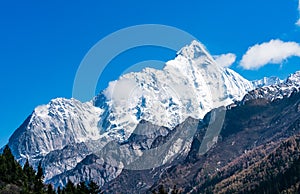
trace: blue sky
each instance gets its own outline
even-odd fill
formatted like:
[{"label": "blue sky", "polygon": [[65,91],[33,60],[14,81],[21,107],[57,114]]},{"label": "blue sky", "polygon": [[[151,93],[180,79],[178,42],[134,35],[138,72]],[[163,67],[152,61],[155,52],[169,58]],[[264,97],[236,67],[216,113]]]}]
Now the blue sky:
[{"label": "blue sky", "polygon": [[[299,7],[299,2],[295,0],[228,0],[157,1],[75,1],[13,1],[0,1],[0,55],[1,59],[0,84],[1,95],[0,100],[1,109],[0,118],[0,146],[4,145],[15,129],[21,124],[37,105],[46,104],[50,99],[58,97],[72,98],[72,88],[75,75],[80,62],[92,46],[104,37],[117,30],[134,25],[145,24],[162,24],[176,27],[190,33],[203,43],[213,55],[218,55],[232,53],[231,55],[224,55],[226,60],[235,61],[230,67],[246,78],[251,80],[273,75],[283,78],[295,71],[300,69],[299,50],[300,36]],[[97,87],[98,91],[106,87],[109,80],[117,79],[122,72],[123,68],[137,62],[136,60],[160,60],[167,61],[175,56],[174,52],[166,49],[151,47],[133,49],[121,54],[112,61],[101,78]],[[260,58],[256,56],[258,52],[265,54]],[[257,58],[256,62],[252,61],[248,57]]]}]

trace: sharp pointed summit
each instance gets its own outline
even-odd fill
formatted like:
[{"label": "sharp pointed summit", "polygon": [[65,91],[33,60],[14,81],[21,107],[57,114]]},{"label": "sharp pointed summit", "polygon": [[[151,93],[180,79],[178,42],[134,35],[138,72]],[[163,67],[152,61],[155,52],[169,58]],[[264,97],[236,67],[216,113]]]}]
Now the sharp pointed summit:
[{"label": "sharp pointed summit", "polygon": [[177,53],[177,55],[180,55],[188,59],[193,60],[198,59],[196,58],[206,57],[212,62],[214,61],[212,56],[209,53],[204,45],[200,42],[196,40],[193,40],[190,44],[185,46],[180,50]]},{"label": "sharp pointed summit", "polygon": [[[9,144],[18,160],[25,161],[28,157],[33,165],[37,165],[39,160],[45,161],[46,181],[50,180],[55,176],[75,168],[77,164],[83,160],[85,156],[99,150],[109,142],[114,141],[121,143],[126,142],[141,121],[146,121],[154,125],[172,129],[182,123],[188,118],[202,119],[206,113],[220,106],[225,106],[241,99],[252,87],[251,83],[233,71],[222,67],[217,64],[206,49],[204,45],[194,40],[191,44],[182,48],[175,59],[167,62],[163,70],[146,68],[139,72],[134,72],[123,75],[117,80],[110,83],[108,87],[92,100],[86,103],[82,103],[74,99],[66,99],[60,98],[52,100],[49,104],[37,107],[31,115],[10,138]],[[112,177],[117,176],[118,171],[114,171]],[[64,160],[69,164],[61,164]],[[172,154],[168,157],[172,158]]]}]

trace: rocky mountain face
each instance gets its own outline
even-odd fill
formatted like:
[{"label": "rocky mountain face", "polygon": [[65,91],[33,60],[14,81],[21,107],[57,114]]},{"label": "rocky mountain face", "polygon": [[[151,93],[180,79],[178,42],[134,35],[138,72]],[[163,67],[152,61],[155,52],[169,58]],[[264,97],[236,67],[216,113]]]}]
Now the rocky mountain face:
[{"label": "rocky mountain face", "polygon": [[[228,178],[227,174],[236,173],[239,166],[233,166],[231,171],[224,171],[236,158],[243,158],[248,151],[253,151],[264,145],[270,145],[266,150],[274,150],[282,140],[295,135],[298,129],[290,129],[291,123],[295,123],[298,118],[297,113],[300,109],[298,106],[300,78],[300,73],[296,72],[283,82],[273,79],[253,83],[245,79],[232,70],[219,66],[201,43],[195,41],[184,47],[177,53],[176,59],[167,62],[163,70],[158,70],[147,68],[140,72],[125,74],[117,80],[110,83],[108,87],[89,102],[83,103],[75,99],[69,99],[59,98],[51,100],[48,104],[36,107],[33,112],[15,132],[11,137],[8,144],[17,160],[23,164],[27,158],[35,168],[41,160],[45,173],[45,183],[52,183],[56,187],[67,184],[68,179],[75,183],[82,181],[93,180],[105,189],[107,193],[134,193],[151,191],[157,189],[161,185],[167,188],[171,188],[175,185],[184,191],[198,192],[205,188],[214,189],[213,184],[209,183],[207,177],[213,177],[220,169],[224,169],[223,179]],[[266,86],[252,90],[262,85]],[[193,183],[195,176],[198,180]],[[226,106],[231,109],[226,110]]]},{"label": "rocky mountain face", "polygon": [[[229,191],[234,192],[244,191],[246,193],[252,193],[264,191],[271,193],[277,192],[273,190],[269,190],[272,186],[274,180],[277,180],[278,189],[282,191],[287,190],[292,191],[300,187],[300,176],[290,177],[292,170],[299,167],[297,161],[300,160],[300,144],[299,140],[300,130],[300,119],[299,115],[300,109],[300,104],[299,81],[298,72],[289,76],[289,77],[284,83],[277,85],[267,86],[260,89],[263,90],[268,87],[274,87],[286,89],[286,85],[289,84],[290,91],[281,98],[256,98],[244,100],[243,103],[237,102],[237,106],[227,110],[223,126],[219,135],[217,142],[208,152],[203,155],[199,154],[199,150],[204,139],[206,130],[215,122],[211,122],[212,113],[208,113],[203,119],[193,121],[198,123],[197,130],[193,137],[193,141],[188,154],[184,160],[178,160],[168,165],[155,169],[139,171],[131,171],[125,170],[115,179],[110,182],[105,184],[103,188],[109,193],[119,192],[122,193],[141,193],[157,191],[163,186],[165,190],[171,192],[174,186],[184,193],[225,193]],[[280,180],[289,179],[293,179],[283,187]],[[267,176],[265,172],[273,172]],[[246,96],[251,94],[254,91],[250,91]],[[131,185],[125,189],[124,185]],[[255,177],[255,181],[251,180]]]},{"label": "rocky mountain face", "polygon": [[162,186],[167,190],[171,190],[175,187],[185,193],[225,193],[227,192],[260,193],[264,192],[271,193],[281,192],[289,190],[296,193],[300,183],[300,173],[293,174],[293,170],[300,169],[299,161],[300,159],[300,113],[300,93],[296,92],[282,99],[272,101],[262,98],[249,100],[243,105],[238,106],[227,111],[224,124],[218,139],[218,143],[203,156],[195,154],[201,143],[202,139],[195,136],[187,160],[170,168],[160,176],[160,180],[155,183],[148,191],[158,190]]},{"label": "rocky mountain face", "polygon": [[97,127],[97,122],[102,110],[96,107],[90,102],[82,103],[74,99],[68,99],[58,98],[50,101],[49,104],[36,107],[33,112],[25,121],[14,133],[11,137],[8,144],[17,160],[23,165],[27,158],[33,166],[37,167],[39,161],[42,161],[45,172],[45,180],[51,177],[73,168],[91,152],[83,142],[96,140],[101,136]]},{"label": "rocky mountain face", "polygon": [[121,77],[116,81],[110,83],[108,87],[96,97],[95,105],[101,107],[106,107],[102,118],[99,123],[102,128],[103,132],[114,138],[118,138],[120,142],[126,140],[142,119],[150,122],[156,125],[172,128],[181,123],[188,117],[201,118],[213,108],[230,104],[234,101],[241,100],[247,92],[253,89],[252,83],[245,79],[235,72],[229,69],[219,66],[201,43],[194,41],[189,45],[184,47],[177,53],[176,59],[167,62],[163,70],[158,70],[150,68],[146,68],[139,72],[128,73]]},{"label": "rocky mountain face", "polygon": [[[48,104],[36,107],[33,112],[15,132],[11,137],[8,143],[16,159],[23,164],[27,158],[35,168],[40,160],[45,170],[45,182],[54,182],[56,186],[65,184],[67,179],[74,181],[91,179],[93,177],[98,177],[97,183],[101,185],[119,175],[123,168],[138,168],[131,166],[142,158],[155,153],[153,147],[161,143],[161,138],[166,137],[170,138],[174,128],[189,118],[202,119],[206,113],[214,108],[227,105],[241,99],[247,92],[253,88],[252,83],[243,78],[232,70],[219,66],[201,43],[194,41],[189,45],[183,47],[177,54],[175,59],[167,62],[163,70],[158,70],[147,68],[140,72],[125,74],[120,79],[110,83],[108,88],[103,91],[90,102],[83,103],[73,99],[60,98],[51,100]],[[192,140],[193,131],[187,131],[188,134],[175,134],[176,140],[170,150],[166,149],[160,153],[162,159],[153,167],[168,163],[175,159],[179,154],[186,155]],[[102,170],[97,170],[86,168],[88,161],[97,161],[97,157],[101,159]],[[118,149],[117,158],[112,154],[104,154]],[[187,139],[182,139],[180,135],[186,135]],[[133,139],[144,142],[133,143]],[[138,139],[134,134],[139,134]],[[140,126],[146,126],[142,130]],[[78,170],[79,166],[84,169]],[[149,150],[148,152],[140,150]]]}]

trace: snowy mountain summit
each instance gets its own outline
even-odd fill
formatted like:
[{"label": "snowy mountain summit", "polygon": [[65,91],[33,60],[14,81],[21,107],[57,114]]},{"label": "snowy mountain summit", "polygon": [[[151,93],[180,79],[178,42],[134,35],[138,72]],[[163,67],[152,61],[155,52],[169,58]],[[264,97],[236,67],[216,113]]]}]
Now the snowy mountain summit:
[{"label": "snowy mountain summit", "polygon": [[176,59],[167,62],[163,70],[158,70],[150,68],[146,68],[139,72],[135,72],[124,75],[118,80],[110,83],[108,88],[100,94],[101,97],[95,98],[95,105],[102,104],[98,99],[103,102],[103,96],[106,100],[106,117],[101,119],[102,130],[111,134],[114,138],[117,134],[121,141],[127,139],[141,119],[145,120],[157,125],[172,128],[181,123],[188,117],[201,118],[212,109],[218,107],[230,104],[235,100],[241,100],[245,93],[253,88],[251,83],[233,71],[219,66],[201,43],[194,41],[189,45],[184,47],[177,53]]},{"label": "snowy mountain summit", "polygon": [[267,85],[263,87],[257,88],[256,89],[251,91],[243,97],[243,102],[254,99],[259,99],[263,98],[269,100],[269,101],[273,101],[277,99],[281,99],[286,97],[290,97],[293,93],[298,92],[300,91],[300,71],[298,71],[294,73],[289,75],[287,79],[276,84],[271,85]]},{"label": "snowy mountain summit", "polygon": [[265,86],[276,85],[281,83],[285,81],[283,80],[282,80],[279,78],[275,76],[270,76],[272,77],[263,77],[262,79],[258,80],[256,80],[252,81],[252,83],[255,88],[259,88]]},{"label": "snowy mountain summit", "polygon": [[[177,54],[174,60],[168,61],[162,70],[146,68],[139,72],[134,72],[123,75],[118,80],[110,82],[109,86],[89,102],[83,103],[75,99],[68,99],[60,98],[52,100],[49,104],[37,107],[32,113],[10,138],[9,144],[15,157],[23,163],[27,157],[34,166],[42,159],[46,174],[46,181],[56,177],[59,183],[64,184],[57,177],[73,169],[90,154],[106,145],[109,141],[116,141],[122,143],[126,142],[141,121],[145,121],[157,126],[162,126],[171,129],[183,122],[189,117],[199,119],[203,118],[206,113],[215,108],[227,105],[242,99],[247,92],[253,89],[253,84],[232,70],[219,66],[203,45],[194,40],[190,45],[183,47]],[[116,176],[119,171],[111,170],[110,178]],[[108,179],[102,178],[98,183],[102,184]],[[72,175],[74,181],[80,181],[76,177]],[[88,178],[89,174],[84,174]]]}]

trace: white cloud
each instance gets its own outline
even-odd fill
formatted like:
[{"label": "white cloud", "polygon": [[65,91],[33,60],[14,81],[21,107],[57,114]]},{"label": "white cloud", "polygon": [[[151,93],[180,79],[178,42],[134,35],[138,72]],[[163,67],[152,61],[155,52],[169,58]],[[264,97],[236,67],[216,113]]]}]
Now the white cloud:
[{"label": "white cloud", "polygon": [[214,56],[214,58],[217,63],[218,64],[224,67],[228,67],[232,65],[235,61],[236,59],[236,55],[232,53],[227,53],[229,54],[225,54]]},{"label": "white cloud", "polygon": [[257,44],[249,48],[247,52],[243,56],[241,61],[240,62],[240,66],[241,66],[245,69],[258,69],[263,66],[270,63],[275,64],[280,64],[289,57],[296,56],[300,57],[300,46],[298,43],[294,42],[284,42],[280,40],[276,39],[277,40],[272,40],[261,44]]},{"label": "white cloud", "polygon": [[296,23],[297,26],[300,26],[300,18]]}]

